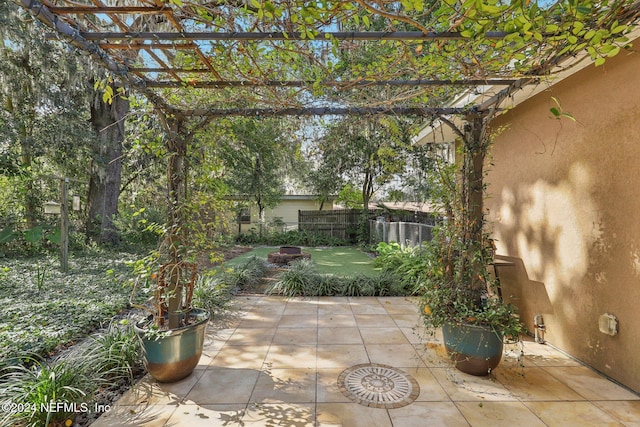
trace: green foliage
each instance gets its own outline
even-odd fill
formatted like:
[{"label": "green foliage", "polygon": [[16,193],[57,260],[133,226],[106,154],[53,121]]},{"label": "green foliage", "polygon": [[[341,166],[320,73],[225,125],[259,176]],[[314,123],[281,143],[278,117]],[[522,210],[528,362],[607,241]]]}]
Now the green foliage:
[{"label": "green foliage", "polygon": [[135,254],[104,252],[82,255],[72,255],[70,259],[70,274],[64,275],[59,271],[57,257],[44,257],[3,260],[0,300],[5,301],[0,326],[0,361],[12,360],[25,351],[47,356],[58,348],[85,335],[90,331],[108,322],[115,315],[129,306],[130,287],[122,286],[134,277],[125,262],[134,258]]},{"label": "green foliage", "polygon": [[165,212],[150,207],[148,208],[144,207],[136,210],[134,206],[121,208],[117,216],[113,218],[113,222],[119,233],[123,245],[142,248],[151,245],[155,246],[160,238],[164,233]]},{"label": "green foliage", "polygon": [[194,289],[192,304],[195,307],[209,311],[212,320],[213,317],[226,309],[231,301],[237,286],[228,279],[231,275],[221,274],[214,275],[210,274],[206,274],[199,277],[196,285]]},{"label": "green foliage", "polygon": [[[38,426],[59,425],[69,419],[73,420],[77,412],[90,412],[92,402],[97,392],[122,384],[133,385],[134,375],[142,369],[140,344],[130,324],[124,321],[119,324],[112,324],[105,330],[93,335],[50,361],[46,362],[31,354],[22,354],[17,357],[19,363],[3,366],[0,376],[0,404],[19,404],[27,410],[3,411],[0,415],[0,425],[13,425]],[[59,408],[58,404],[67,404]]]},{"label": "green foliage", "polygon": [[[89,375],[90,369],[65,360],[59,360],[49,364],[38,359],[33,357],[25,359],[26,365],[14,365],[6,367],[0,377],[0,383],[3,389],[0,399],[3,405],[19,404],[16,411],[1,411],[0,416],[0,425],[23,425],[31,427],[40,427],[62,422],[67,419],[73,418],[74,412],[73,404],[78,405],[78,410],[82,410],[80,405],[88,399],[86,390],[95,390],[99,384]],[[55,406],[57,403],[68,404],[67,409]],[[54,405],[51,409],[48,405]]]},{"label": "green foliage", "polygon": [[70,354],[66,355],[67,359],[82,361],[99,376],[100,381],[107,385],[117,382],[123,382],[129,385],[133,385],[135,372],[142,370],[141,346],[130,321],[125,320],[118,323],[111,322],[106,330],[90,336],[84,344],[73,350]]},{"label": "green foliage", "polygon": [[260,282],[266,272],[267,268],[265,260],[255,256],[251,256],[241,264],[237,266],[230,271],[223,273],[223,280],[230,286],[235,289],[255,288]]},{"label": "green foliage", "polygon": [[278,280],[267,290],[267,294],[280,294],[288,297],[299,296],[398,296],[409,295],[410,291],[401,284],[398,276],[391,272],[386,272],[376,275],[357,274],[345,277],[327,274],[321,274],[317,272],[314,262],[308,259],[301,259],[291,264],[280,276]]},{"label": "green foliage", "polygon": [[363,198],[361,190],[359,190],[351,183],[346,183],[340,190],[335,202],[349,209],[357,209],[363,207]]},{"label": "green foliage", "polygon": [[308,231],[291,230],[282,232],[272,232],[261,235],[254,230],[249,230],[248,233],[237,235],[235,239],[238,244],[249,244],[254,245],[259,244],[273,246],[281,246],[285,245],[314,247],[321,246],[344,246],[348,243],[341,239],[314,232]]}]

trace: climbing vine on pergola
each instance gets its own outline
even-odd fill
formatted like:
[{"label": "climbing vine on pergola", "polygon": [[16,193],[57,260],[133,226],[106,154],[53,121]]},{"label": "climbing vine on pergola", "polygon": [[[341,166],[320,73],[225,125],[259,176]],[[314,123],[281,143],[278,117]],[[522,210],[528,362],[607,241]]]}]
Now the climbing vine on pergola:
[{"label": "climbing vine on pergola", "polygon": [[[635,26],[640,10],[636,0],[584,1],[548,1],[452,0],[437,1],[403,0],[304,1],[296,0],[122,0],[18,0],[54,38],[62,38],[88,54],[110,72],[117,85],[143,93],[154,106],[168,135],[171,218],[172,238],[178,237],[181,220],[180,207],[185,193],[184,158],[193,131],[216,117],[235,115],[239,116],[347,114],[391,114],[420,116],[452,126],[471,158],[468,182],[473,199],[469,201],[473,237],[481,232],[482,204],[482,164],[487,147],[487,124],[500,109],[504,100],[526,85],[546,83],[558,72],[581,61],[592,60],[598,65],[628,46],[627,33]],[[465,105],[451,106],[452,98],[465,92],[473,94]],[[453,123],[452,116],[462,116],[467,126],[460,128]],[[112,94],[107,84],[105,100]]]}]

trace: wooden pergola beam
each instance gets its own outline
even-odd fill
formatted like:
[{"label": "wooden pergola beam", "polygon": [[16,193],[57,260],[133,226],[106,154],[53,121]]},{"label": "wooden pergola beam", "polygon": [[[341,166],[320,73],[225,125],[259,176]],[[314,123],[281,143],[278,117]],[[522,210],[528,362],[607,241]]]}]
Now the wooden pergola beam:
[{"label": "wooden pergola beam", "polygon": [[[325,87],[336,87],[341,88],[372,86],[478,86],[482,85],[503,86],[508,86],[518,81],[518,79],[463,80],[445,81],[447,80],[422,80],[370,80],[348,81],[322,81],[318,84]],[[166,88],[181,87],[206,88],[214,89],[230,87],[303,87],[310,86],[316,83],[315,81],[285,81],[275,80],[263,81],[235,80],[205,81],[147,81],[146,88]],[[169,72],[169,70],[165,70],[159,69],[159,72]],[[139,71],[139,69],[134,69],[130,71]]]},{"label": "wooden pergola beam", "polygon": [[72,14],[137,14],[135,15],[144,14],[158,14],[171,9],[166,7],[142,6],[101,6],[75,5],[77,6],[61,7],[51,6],[48,8],[52,13],[61,15]]},{"label": "wooden pergola beam", "polygon": [[399,107],[381,106],[379,107],[300,107],[278,108],[237,108],[203,109],[183,110],[180,112],[186,116],[199,117],[227,117],[231,116],[254,117],[301,116],[346,115],[391,115],[424,116],[433,117],[445,115],[464,115],[472,113],[470,108],[457,108],[453,107],[445,108],[413,107]]},{"label": "wooden pergola beam", "polygon": [[[84,39],[94,41],[127,41],[131,42],[150,41],[259,41],[271,40],[275,41],[294,40],[311,41],[306,33],[298,32],[287,33],[283,32],[89,32],[83,31],[79,33]],[[407,41],[461,40],[470,40],[457,32],[433,32],[425,33],[417,31],[399,32],[388,32],[372,31],[370,32],[318,32],[313,40],[322,40],[333,39],[349,41],[380,41],[384,40]],[[483,37],[487,39],[502,39],[509,33],[503,32],[487,32]]]}]

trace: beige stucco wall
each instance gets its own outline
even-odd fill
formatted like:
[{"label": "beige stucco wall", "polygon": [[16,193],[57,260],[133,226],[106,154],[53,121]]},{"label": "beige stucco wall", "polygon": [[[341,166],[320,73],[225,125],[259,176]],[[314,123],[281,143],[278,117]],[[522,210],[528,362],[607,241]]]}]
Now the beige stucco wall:
[{"label": "beige stucco wall", "polygon": [[[506,125],[507,129],[497,137],[492,151],[494,164],[488,176],[490,198],[488,202],[499,254],[505,254],[517,263],[514,267],[501,267],[500,275],[505,293],[516,302],[529,329],[533,332],[533,315],[542,313],[547,329],[546,337],[549,342],[634,390],[640,391],[640,54],[622,54],[600,67],[590,67],[511,110],[496,121],[496,126]],[[619,321],[619,335],[609,336],[599,332],[598,317],[606,312],[615,315]],[[577,121],[554,119],[548,110],[555,105],[551,96],[559,99],[564,110],[572,114]]]},{"label": "beige stucco wall", "polygon": [[[315,199],[306,199],[302,198],[286,199],[280,201],[279,205],[272,209],[265,209],[265,219],[268,224],[275,218],[280,217],[285,224],[285,229],[297,229],[298,221],[298,210],[318,210],[320,207],[320,202]],[[241,232],[246,233],[252,228],[257,228],[259,222],[258,213],[258,209],[254,204],[251,208],[251,224],[241,224]],[[323,210],[329,210],[333,209],[333,200],[323,203]]]}]

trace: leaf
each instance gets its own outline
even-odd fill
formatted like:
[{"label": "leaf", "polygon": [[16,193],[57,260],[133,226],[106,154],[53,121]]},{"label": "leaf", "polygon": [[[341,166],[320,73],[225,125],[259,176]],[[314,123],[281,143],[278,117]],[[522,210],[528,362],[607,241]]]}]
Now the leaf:
[{"label": "leaf", "polygon": [[46,239],[52,243],[59,245],[61,242],[61,236],[60,229],[56,227],[51,233],[47,233],[45,237]]},{"label": "leaf", "polygon": [[16,235],[13,230],[10,226],[6,226],[0,233],[0,243],[7,243],[15,239]]},{"label": "leaf", "polygon": [[595,61],[595,66],[597,67],[603,65],[606,61],[604,57],[598,57]]},{"label": "leaf", "polygon": [[559,118],[561,114],[558,108],[554,107],[552,107],[551,109],[550,107],[550,111],[555,117]]},{"label": "leaf", "polygon": [[24,237],[27,242],[31,243],[35,243],[43,239],[43,227],[41,226],[36,226],[29,230],[24,231]]},{"label": "leaf", "polygon": [[621,25],[614,27],[611,31],[612,34],[617,34],[622,32],[626,30],[627,28],[627,26],[625,25]]}]

